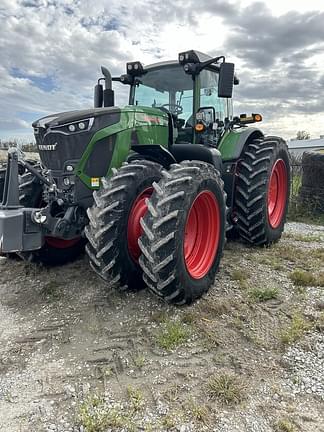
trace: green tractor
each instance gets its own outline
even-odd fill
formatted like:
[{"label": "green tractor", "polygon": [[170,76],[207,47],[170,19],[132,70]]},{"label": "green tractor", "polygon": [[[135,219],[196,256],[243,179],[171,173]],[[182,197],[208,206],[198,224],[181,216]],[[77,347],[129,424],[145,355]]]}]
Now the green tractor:
[{"label": "green tractor", "polygon": [[[126,74],[114,78],[105,67],[95,89],[95,108],[50,115],[32,123],[41,162],[27,161],[17,149],[9,149],[6,170],[0,173],[2,198],[0,209],[0,252],[10,257],[16,255],[49,265],[66,263],[77,257],[85,247],[92,268],[108,285],[136,290],[146,285],[153,293],[172,304],[188,304],[201,296],[213,284],[223,251],[226,235],[238,236],[248,243],[263,246],[272,244],[280,238],[284,228],[290,189],[290,165],[287,146],[283,139],[273,136],[265,136],[259,129],[246,126],[262,120],[259,114],[232,116],[232,86],[240,83],[234,73],[234,64],[226,62],[223,56],[213,58],[192,50],[179,54],[178,61],[162,62],[144,67],[140,62],[126,63]],[[122,108],[114,106],[113,81],[129,86],[129,105]]]}]

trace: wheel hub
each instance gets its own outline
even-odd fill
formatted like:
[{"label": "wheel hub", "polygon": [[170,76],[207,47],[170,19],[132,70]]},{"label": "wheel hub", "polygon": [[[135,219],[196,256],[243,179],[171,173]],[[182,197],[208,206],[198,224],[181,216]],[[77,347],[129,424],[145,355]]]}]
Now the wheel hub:
[{"label": "wheel hub", "polygon": [[138,240],[142,233],[142,229],[140,223],[141,218],[145,216],[147,209],[146,199],[150,198],[154,188],[150,187],[143,191],[138,195],[131,208],[128,219],[127,233],[128,245],[128,249],[131,256],[133,260],[137,262],[141,254],[141,252],[138,244]]},{"label": "wheel hub", "polygon": [[195,199],[189,211],[185,228],[184,251],[184,255],[186,267],[191,277],[195,279],[201,279],[207,274],[212,266],[219,246],[221,221],[219,205],[213,193],[209,191],[202,191]]},{"label": "wheel hub", "polygon": [[288,192],[287,179],[288,179],[287,170],[285,163],[282,159],[278,159],[274,165],[272,169],[271,175],[269,180],[268,195],[268,218],[270,225],[273,229],[277,228],[281,223],[283,217],[287,199]]}]

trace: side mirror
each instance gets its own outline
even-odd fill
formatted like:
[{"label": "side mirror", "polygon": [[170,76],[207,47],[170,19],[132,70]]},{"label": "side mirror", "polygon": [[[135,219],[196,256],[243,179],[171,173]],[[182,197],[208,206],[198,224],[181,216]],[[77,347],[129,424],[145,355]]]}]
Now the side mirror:
[{"label": "side mirror", "polygon": [[97,84],[94,88],[94,107],[97,108],[101,108],[103,104],[103,87],[101,84]]},{"label": "side mirror", "polygon": [[234,77],[234,63],[228,63],[224,62],[220,64],[219,76],[218,89],[218,97],[227,98],[231,98],[233,93]]},{"label": "side mirror", "polygon": [[211,106],[207,106],[209,107],[200,107],[197,112],[196,115],[196,120],[198,121],[202,121],[206,124],[208,125],[214,122],[215,122],[215,117],[216,113],[215,112],[215,108]]}]

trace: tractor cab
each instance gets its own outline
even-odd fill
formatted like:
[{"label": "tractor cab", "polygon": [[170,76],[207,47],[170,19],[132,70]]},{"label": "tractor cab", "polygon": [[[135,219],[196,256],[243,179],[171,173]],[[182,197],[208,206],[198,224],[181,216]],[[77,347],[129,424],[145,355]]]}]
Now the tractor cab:
[{"label": "tractor cab", "polygon": [[130,105],[144,106],[158,108],[167,112],[171,115],[174,131],[173,138],[175,143],[188,142],[193,142],[195,138],[194,129],[196,122],[196,117],[199,112],[198,117],[205,120],[206,125],[232,117],[232,102],[218,96],[218,87],[219,75],[217,71],[211,68],[202,70],[195,80],[183,70],[183,66],[176,62],[166,62],[146,67],[146,73],[135,81],[131,89],[129,101]]},{"label": "tractor cab", "polygon": [[[213,58],[197,51],[189,51],[179,54],[178,61],[168,61],[149,65],[144,67],[141,62],[131,62],[126,65],[126,74],[111,80],[130,85],[129,105],[141,107],[152,107],[166,112],[169,116],[171,126],[170,145],[180,143],[194,143],[207,144],[216,147],[219,140],[219,126],[224,125],[225,121],[232,119],[233,115],[232,104],[232,94],[233,84],[238,84],[238,80],[234,75],[234,64],[225,62],[224,56]],[[104,98],[99,97],[101,104]]]}]

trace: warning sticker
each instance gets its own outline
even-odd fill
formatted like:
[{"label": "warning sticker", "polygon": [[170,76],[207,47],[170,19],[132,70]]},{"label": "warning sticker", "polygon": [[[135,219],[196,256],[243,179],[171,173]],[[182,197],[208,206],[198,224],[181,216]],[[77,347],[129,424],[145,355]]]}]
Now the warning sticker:
[{"label": "warning sticker", "polygon": [[91,187],[99,187],[100,185],[100,179],[96,177],[92,177],[91,180]]}]

